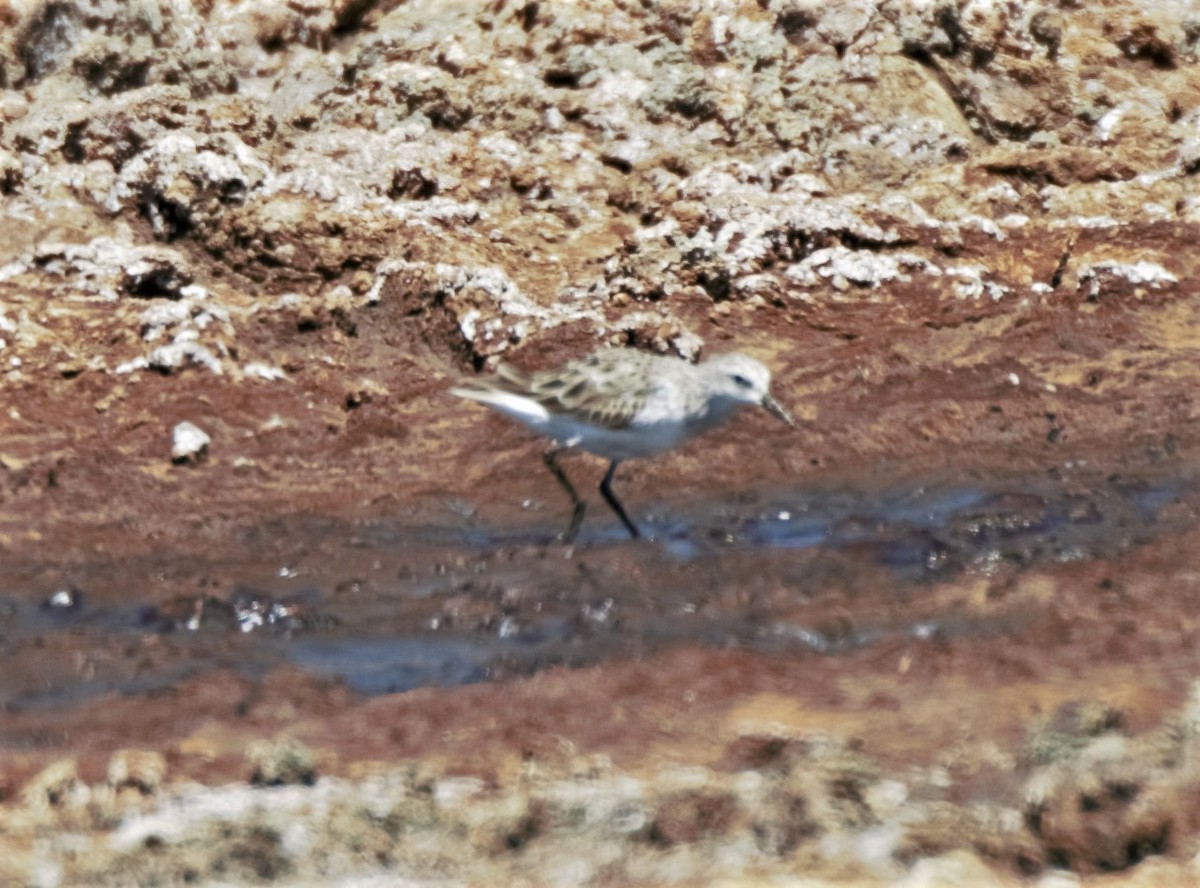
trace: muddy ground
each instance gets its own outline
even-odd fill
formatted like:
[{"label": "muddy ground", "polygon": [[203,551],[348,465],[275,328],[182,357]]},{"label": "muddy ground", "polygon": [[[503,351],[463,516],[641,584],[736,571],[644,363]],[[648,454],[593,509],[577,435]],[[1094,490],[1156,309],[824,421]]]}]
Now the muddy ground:
[{"label": "muddy ground", "polygon": [[[1195,884],[1200,848],[1200,521],[1200,277],[1195,243],[1200,225],[1200,8],[1182,3],[624,2],[140,2],[0,0],[0,880],[4,885],[339,884],[750,884],[804,878],[815,884]],[[607,344],[689,358],[738,349],[763,359],[798,428],[751,411],[672,455],[623,465],[616,486],[650,539],[631,541],[597,496],[576,544],[561,544],[569,506],[540,462],[544,441],[446,390],[505,361],[541,369]],[[584,455],[566,461],[580,488],[595,489],[604,464]]]}]

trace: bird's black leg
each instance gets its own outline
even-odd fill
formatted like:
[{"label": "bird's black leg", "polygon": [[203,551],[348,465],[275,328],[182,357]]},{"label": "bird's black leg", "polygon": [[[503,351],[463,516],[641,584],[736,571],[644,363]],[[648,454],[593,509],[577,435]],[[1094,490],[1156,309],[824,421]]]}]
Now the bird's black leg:
[{"label": "bird's black leg", "polygon": [[557,461],[557,456],[560,451],[556,449],[543,453],[543,459],[547,467],[570,497],[574,508],[570,524],[562,538],[564,543],[571,543],[575,538],[581,526],[586,508],[586,504],[578,495],[573,485]]},{"label": "bird's black leg", "polygon": [[637,528],[627,515],[623,507],[610,487],[620,460],[613,460],[605,476],[600,485],[600,491],[606,501],[619,517],[629,532],[632,538],[637,539],[640,535]]}]

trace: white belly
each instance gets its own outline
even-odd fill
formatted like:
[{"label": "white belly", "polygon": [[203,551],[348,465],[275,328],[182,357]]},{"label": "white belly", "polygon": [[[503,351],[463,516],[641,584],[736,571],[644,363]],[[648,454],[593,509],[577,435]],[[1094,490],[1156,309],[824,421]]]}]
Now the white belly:
[{"label": "white belly", "polygon": [[625,429],[607,429],[593,426],[563,417],[552,417],[547,423],[543,432],[565,446],[576,447],[606,458],[620,460],[652,456],[676,446],[688,437],[683,424],[667,422],[633,426]]}]

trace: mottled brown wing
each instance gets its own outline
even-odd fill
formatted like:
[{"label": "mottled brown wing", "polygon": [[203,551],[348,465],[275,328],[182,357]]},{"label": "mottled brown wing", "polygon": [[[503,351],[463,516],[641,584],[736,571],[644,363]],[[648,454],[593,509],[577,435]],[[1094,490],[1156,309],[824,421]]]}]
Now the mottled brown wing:
[{"label": "mottled brown wing", "polygon": [[614,349],[598,352],[582,360],[570,362],[559,369],[530,374],[505,367],[499,368],[498,375],[507,389],[533,398],[553,413],[567,416],[599,426],[614,429],[629,428],[653,387],[653,381],[639,373],[630,373],[631,366],[629,353]]}]

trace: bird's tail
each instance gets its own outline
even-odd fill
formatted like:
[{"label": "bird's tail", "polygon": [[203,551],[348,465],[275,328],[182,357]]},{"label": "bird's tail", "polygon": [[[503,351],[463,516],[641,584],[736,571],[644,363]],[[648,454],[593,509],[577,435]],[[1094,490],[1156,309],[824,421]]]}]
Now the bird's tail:
[{"label": "bird's tail", "polygon": [[457,397],[482,402],[486,402],[496,394],[495,390],[478,383],[468,383],[463,385],[452,387],[448,393]]},{"label": "bird's tail", "polygon": [[507,394],[523,394],[529,392],[531,381],[531,375],[508,365],[499,365],[495,373],[483,379],[470,381],[449,390],[451,394],[461,398],[487,403],[495,403],[500,395]]}]

